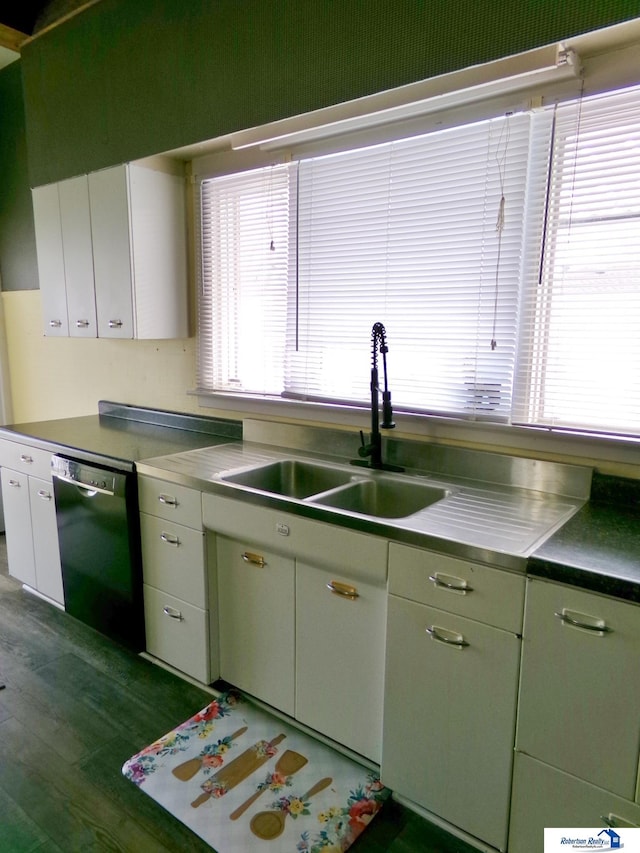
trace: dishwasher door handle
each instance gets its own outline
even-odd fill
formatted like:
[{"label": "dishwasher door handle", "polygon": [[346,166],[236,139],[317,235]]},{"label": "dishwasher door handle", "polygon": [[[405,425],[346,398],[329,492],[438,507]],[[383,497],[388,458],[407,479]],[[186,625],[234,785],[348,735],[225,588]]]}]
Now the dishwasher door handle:
[{"label": "dishwasher door handle", "polygon": [[60,481],[74,486],[82,493],[88,497],[92,497],[98,493],[112,496],[115,494],[112,490],[101,488],[95,485],[83,483],[69,477],[63,475],[57,472],[53,472],[52,476],[56,478]]}]

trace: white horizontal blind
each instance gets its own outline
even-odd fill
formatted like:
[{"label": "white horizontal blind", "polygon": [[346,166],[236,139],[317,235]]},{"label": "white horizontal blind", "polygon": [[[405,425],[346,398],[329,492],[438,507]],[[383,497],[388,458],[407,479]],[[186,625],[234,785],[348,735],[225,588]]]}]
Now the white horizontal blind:
[{"label": "white horizontal blind", "polygon": [[385,324],[389,347],[388,365],[395,408],[506,420],[510,414],[515,349],[531,116],[519,114],[364,149],[300,162],[299,173],[297,312],[289,316],[286,375],[287,393],[305,398],[369,400],[370,332],[375,321]]},{"label": "white horizontal blind", "polygon": [[532,284],[522,324],[522,360],[514,411],[514,422],[625,434],[640,434],[640,92],[638,88],[558,107],[549,192],[547,225],[540,279]]},{"label": "white horizontal blind", "polygon": [[262,394],[280,394],[282,390],[286,324],[288,274],[290,263],[290,203],[295,167],[285,165],[203,180],[200,187],[200,211],[201,287],[200,291],[198,384],[202,391],[237,391]]}]

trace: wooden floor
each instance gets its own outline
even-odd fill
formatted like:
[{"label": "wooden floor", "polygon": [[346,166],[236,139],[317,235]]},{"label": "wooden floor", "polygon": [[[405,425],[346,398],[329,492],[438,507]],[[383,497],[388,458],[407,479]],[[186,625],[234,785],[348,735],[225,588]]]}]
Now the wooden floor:
[{"label": "wooden floor", "polygon": [[[27,592],[7,574],[4,536],[0,534],[0,684],[6,684],[0,692],[0,849],[1,853],[120,851],[151,853],[155,851],[211,851],[210,847],[121,775],[122,762],[207,704],[209,694],[120,647],[78,621]],[[391,801],[351,849],[355,853],[473,853],[469,847]]]}]

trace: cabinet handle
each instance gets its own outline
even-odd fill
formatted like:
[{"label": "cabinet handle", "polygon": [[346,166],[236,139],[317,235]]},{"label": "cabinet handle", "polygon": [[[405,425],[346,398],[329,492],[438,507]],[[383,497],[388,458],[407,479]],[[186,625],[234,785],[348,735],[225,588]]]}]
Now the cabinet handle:
[{"label": "cabinet handle", "polygon": [[332,581],[326,584],[327,588],[333,593],[353,601],[360,597],[356,587],[337,581]]},{"label": "cabinet handle", "polygon": [[20,482],[14,479],[10,479],[8,482],[9,486],[14,487],[20,487]]},{"label": "cabinet handle", "polygon": [[82,320],[77,320],[75,324],[77,328],[85,328],[89,327],[90,323],[89,321],[85,319],[80,319]]},{"label": "cabinet handle", "polygon": [[119,320],[109,320],[108,325],[109,328],[121,328],[123,325],[123,321]]},{"label": "cabinet handle", "polygon": [[638,828],[638,824],[632,822],[613,813],[609,813],[608,815],[601,815],[601,819],[606,826],[619,828],[623,827],[632,828]]},{"label": "cabinet handle", "polygon": [[44,500],[48,501],[52,499],[52,497],[51,493],[45,490],[41,489],[37,492],[38,497]]},{"label": "cabinet handle", "polygon": [[182,621],[183,619],[181,612],[169,606],[165,606],[163,609],[163,613],[167,616],[178,621]]},{"label": "cabinet handle", "polygon": [[565,612],[556,612],[553,614],[564,623],[570,626],[601,634],[611,633],[612,629],[605,624],[603,620],[596,620],[602,622],[601,625],[585,622],[579,619],[574,618],[570,616]]},{"label": "cabinet handle", "polygon": [[180,541],[178,537],[172,535],[165,532],[162,532],[160,537],[162,541],[169,545],[176,547],[180,546]]},{"label": "cabinet handle", "polygon": [[473,588],[468,585],[466,580],[456,578],[451,580],[459,580],[459,583],[451,582],[443,580],[443,577],[436,573],[429,576],[429,580],[437,586],[453,591],[465,593],[472,592]]},{"label": "cabinet handle", "polygon": [[268,565],[262,556],[254,553],[249,552],[245,552],[241,554],[243,562],[262,568]]},{"label": "cabinet handle", "polygon": [[439,629],[435,626],[430,626],[426,628],[426,632],[432,639],[450,646],[462,649],[469,646],[468,642],[464,640],[463,636],[459,634],[449,637],[442,633],[442,629]]},{"label": "cabinet handle", "polygon": [[159,502],[165,505],[173,507],[177,507],[178,503],[177,498],[169,496],[161,493],[158,497]]},{"label": "cabinet handle", "polygon": [[61,328],[62,326],[62,321],[58,319],[54,319],[49,321],[49,327],[52,328]]},{"label": "cabinet handle", "polygon": [[20,457],[20,461],[23,463],[28,464],[32,464],[34,459],[30,456],[26,454],[21,454]]}]

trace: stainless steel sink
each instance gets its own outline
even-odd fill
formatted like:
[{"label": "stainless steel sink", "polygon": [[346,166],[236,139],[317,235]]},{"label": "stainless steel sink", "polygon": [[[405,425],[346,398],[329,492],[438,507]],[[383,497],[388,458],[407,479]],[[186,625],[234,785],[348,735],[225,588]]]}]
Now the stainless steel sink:
[{"label": "stainless steel sink", "polygon": [[233,474],[221,476],[223,481],[275,494],[301,499],[336,488],[353,480],[354,472],[347,471],[299,460],[283,460]]},{"label": "stainless steel sink", "polygon": [[310,499],[315,503],[360,514],[384,518],[403,518],[411,515],[446,497],[449,493],[445,488],[378,476],[374,478],[359,481],[324,495]]}]

